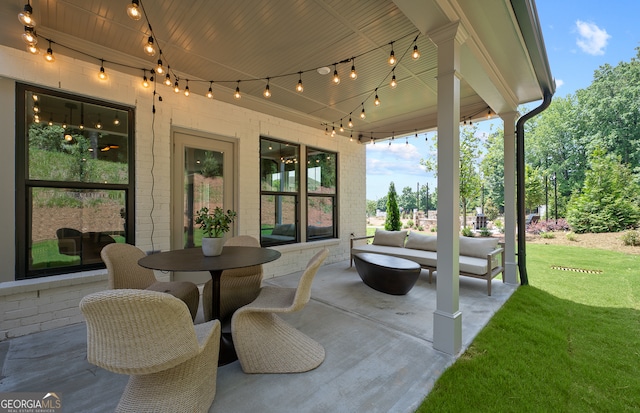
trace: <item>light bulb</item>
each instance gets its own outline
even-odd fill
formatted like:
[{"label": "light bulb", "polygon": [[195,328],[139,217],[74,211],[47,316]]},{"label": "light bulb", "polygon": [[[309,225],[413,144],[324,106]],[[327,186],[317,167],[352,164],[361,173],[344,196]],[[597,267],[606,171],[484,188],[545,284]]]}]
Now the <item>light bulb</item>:
[{"label": "light bulb", "polygon": [[152,36],[149,36],[148,41],[143,48],[145,53],[150,56],[154,56],[156,53],[156,49],[154,44],[154,40]]},{"label": "light bulb", "polygon": [[420,58],[420,53],[418,49],[417,45],[414,45],[413,51],[412,53],[412,57],[415,61],[416,60]]},{"label": "light bulb", "polygon": [[65,114],[65,118],[61,126],[64,129],[68,128],[67,127],[67,119]]},{"label": "light bulb", "polygon": [[142,83],[143,87],[147,88],[149,87],[149,83],[147,78],[146,75],[143,77],[143,81]]},{"label": "light bulb", "polygon": [[333,79],[333,83],[336,84],[336,85],[340,83],[340,78],[338,74],[337,69],[334,69]]},{"label": "light bulb", "polygon": [[28,3],[24,5],[23,11],[18,14],[18,18],[21,23],[25,26],[30,27],[34,27],[36,24],[32,17],[32,12],[33,12],[32,8],[29,3]]},{"label": "light bulb", "polygon": [[335,130],[335,126],[332,126],[332,128],[331,137],[335,137],[336,132]]},{"label": "light bulb", "polygon": [[102,124],[100,120],[98,120],[95,126],[98,129],[102,129]]},{"label": "light bulb", "polygon": [[366,117],[365,111],[364,106],[361,112],[360,117],[361,119],[365,119]]},{"label": "light bulb", "polygon": [[375,95],[374,104],[376,106],[380,106],[381,103],[379,98],[377,94]]},{"label": "light bulb", "polygon": [[106,80],[108,77],[103,66],[102,67],[101,65],[100,70],[98,75],[101,80]]},{"label": "light bulb", "polygon": [[206,95],[207,98],[211,99],[213,98],[213,94],[212,87],[210,86]]},{"label": "light bulb", "polygon": [[175,93],[179,93],[180,91],[178,80],[176,80],[174,84],[174,91]]},{"label": "light bulb", "polygon": [[28,45],[33,45],[37,44],[37,36],[33,33],[33,28],[26,26],[25,25],[25,30],[22,36],[23,41]]},{"label": "light bulb", "polygon": [[394,89],[397,87],[397,83],[395,74],[393,74],[392,79],[390,83],[390,87]]},{"label": "light bulb", "polygon": [[48,120],[48,125],[51,126],[53,126],[53,120],[50,116],[49,122]]},{"label": "light bulb", "polygon": [[40,109],[38,104],[36,103],[34,103],[33,110],[34,113],[37,114],[40,112]]},{"label": "light bulb", "polygon": [[39,54],[40,50],[39,49],[35,44],[32,44],[27,46],[27,50],[32,54]]},{"label": "light bulb", "polygon": [[340,132],[344,132],[344,128],[342,123],[342,119],[340,125]]},{"label": "light bulb", "polygon": [[234,94],[234,98],[236,99],[240,99],[241,97],[239,86],[239,82],[238,81],[238,86],[237,86]]},{"label": "light bulb", "polygon": [[265,91],[264,89],[263,96],[266,98],[270,98],[271,96],[270,87],[269,89],[269,84],[268,82],[266,86],[265,87]]},{"label": "light bulb", "polygon": [[52,51],[51,47],[49,47],[44,57],[45,57],[45,61],[46,60],[49,62],[54,62],[55,60],[55,58]]},{"label": "light bulb", "polygon": [[113,122],[116,126],[120,124],[120,121],[117,114],[116,114]]},{"label": "light bulb", "polygon": [[356,80],[358,75],[355,69],[355,65],[353,63],[351,69],[350,73],[350,77],[352,80]]},{"label": "light bulb", "polygon": [[300,93],[304,90],[301,78],[300,78],[298,83],[296,87],[296,91]]},{"label": "light bulb", "polygon": [[165,79],[164,84],[168,86],[171,86],[171,78],[169,73],[167,73],[165,77]]},{"label": "light bulb", "polygon": [[81,122],[79,126],[79,129],[83,130],[84,128],[84,126],[82,122]]},{"label": "light bulb", "polygon": [[188,82],[187,82],[184,92],[184,94],[187,98],[190,94],[190,90],[189,89]]},{"label": "light bulb", "polygon": [[162,65],[162,60],[160,59],[158,59],[158,63],[156,69],[155,68],[156,73],[160,74],[164,73],[164,69]]},{"label": "light bulb", "polygon": [[349,117],[348,126],[349,128],[353,128],[353,124],[351,116]]},{"label": "light bulb", "polygon": [[394,65],[397,63],[393,49],[392,49],[390,53],[390,55],[388,61],[389,65],[393,66]]},{"label": "light bulb", "polygon": [[130,18],[137,21],[141,19],[142,15],[139,6],[139,0],[132,0],[131,5],[130,3],[127,7],[127,13]]},{"label": "light bulb", "polygon": [[38,114],[34,115],[34,121],[35,123],[39,123],[40,121],[40,119],[38,115],[36,115]]}]

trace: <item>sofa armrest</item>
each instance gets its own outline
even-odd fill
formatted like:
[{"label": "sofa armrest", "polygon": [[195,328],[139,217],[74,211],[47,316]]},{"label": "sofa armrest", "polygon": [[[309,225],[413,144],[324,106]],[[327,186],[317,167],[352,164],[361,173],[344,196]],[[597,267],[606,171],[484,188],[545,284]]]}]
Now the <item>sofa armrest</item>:
[{"label": "sofa armrest", "polygon": [[503,247],[499,247],[492,251],[487,255],[487,266],[489,273],[492,273],[494,268],[496,268],[493,264],[495,258],[499,253],[500,255],[500,268],[499,266],[500,271],[497,272],[503,271],[505,264],[504,248]]},{"label": "sofa armrest", "polygon": [[369,235],[371,236],[353,237],[350,240],[350,267],[354,266],[353,265],[353,255],[351,252],[352,248],[353,250],[354,241],[362,240],[367,239],[374,238],[374,235]]}]

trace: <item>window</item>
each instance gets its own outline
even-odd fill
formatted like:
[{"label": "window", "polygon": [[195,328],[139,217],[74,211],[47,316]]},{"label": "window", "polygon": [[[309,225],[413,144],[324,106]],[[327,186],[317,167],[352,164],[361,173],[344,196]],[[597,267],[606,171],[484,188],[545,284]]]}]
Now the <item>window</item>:
[{"label": "window", "polygon": [[29,278],[105,267],[100,258],[100,251],[104,245],[115,242],[134,242],[134,153],[133,148],[134,112],[131,108],[17,83],[16,92],[16,213],[17,279]]},{"label": "window", "polygon": [[299,217],[299,146],[262,138],[260,147],[261,205],[261,231],[260,238],[262,246],[271,246],[299,242],[299,230],[298,225]]},{"label": "window", "polygon": [[336,186],[337,157],[336,153],[308,148],[307,151],[307,241],[320,239],[333,238],[337,236],[336,220],[337,202],[336,204],[337,184]]}]

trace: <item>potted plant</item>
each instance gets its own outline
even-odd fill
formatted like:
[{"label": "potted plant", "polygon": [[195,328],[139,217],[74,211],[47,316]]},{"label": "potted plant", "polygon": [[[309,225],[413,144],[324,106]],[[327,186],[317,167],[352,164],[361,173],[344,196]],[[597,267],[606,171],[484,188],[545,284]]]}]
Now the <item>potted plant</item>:
[{"label": "potted plant", "polygon": [[230,230],[230,225],[235,220],[237,213],[231,210],[224,211],[221,207],[216,207],[211,213],[207,207],[202,207],[197,213],[195,222],[203,230],[202,247],[204,256],[217,256],[221,254],[224,242],[223,238],[224,234]]}]

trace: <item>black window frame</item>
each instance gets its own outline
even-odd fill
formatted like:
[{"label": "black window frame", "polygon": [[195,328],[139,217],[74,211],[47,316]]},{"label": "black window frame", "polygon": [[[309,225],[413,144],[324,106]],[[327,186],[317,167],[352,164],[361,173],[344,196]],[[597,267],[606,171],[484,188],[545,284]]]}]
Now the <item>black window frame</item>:
[{"label": "black window frame", "polygon": [[[15,133],[15,141],[16,197],[15,201],[16,211],[15,221],[16,279],[24,279],[44,277],[61,274],[72,273],[105,268],[104,262],[37,269],[29,269],[31,229],[31,207],[30,188],[53,188],[85,190],[116,190],[125,192],[125,211],[121,211],[125,220],[124,231],[126,242],[135,245],[135,107],[128,106],[30,84],[16,82],[16,107]],[[127,184],[107,183],[34,180],[29,179],[28,142],[27,132],[28,128],[26,102],[25,96],[27,92],[42,94],[127,112],[127,144],[128,180]]]},{"label": "black window frame", "polygon": [[[306,220],[307,224],[306,239],[308,242],[328,239],[337,238],[338,230],[338,173],[339,169],[338,158],[338,153],[324,149],[306,146],[306,157],[307,161],[305,165],[309,165],[310,156],[314,156],[313,152],[319,152],[325,154],[331,154],[335,163],[334,167],[335,177],[335,186],[333,194],[323,193],[314,193],[309,190],[309,181],[308,166],[307,166],[306,181],[306,200],[307,204],[306,213]],[[309,220],[309,198],[332,198],[332,231],[329,233],[323,231],[319,233],[311,230],[311,226]]]}]

